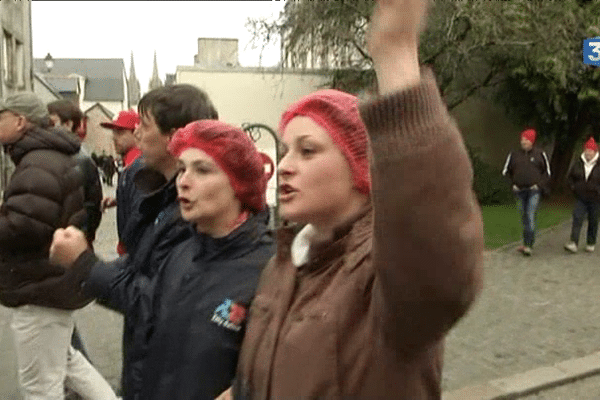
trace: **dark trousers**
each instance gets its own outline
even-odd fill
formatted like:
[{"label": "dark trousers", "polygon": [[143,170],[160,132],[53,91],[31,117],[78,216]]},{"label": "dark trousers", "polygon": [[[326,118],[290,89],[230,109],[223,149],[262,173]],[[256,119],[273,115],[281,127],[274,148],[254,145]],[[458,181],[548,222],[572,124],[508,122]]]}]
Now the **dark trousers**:
[{"label": "dark trousers", "polygon": [[586,216],[588,221],[587,236],[587,245],[595,245],[596,243],[598,228],[599,208],[599,204],[596,202],[577,199],[573,213],[573,218],[571,236],[571,241],[578,244],[581,229]]}]

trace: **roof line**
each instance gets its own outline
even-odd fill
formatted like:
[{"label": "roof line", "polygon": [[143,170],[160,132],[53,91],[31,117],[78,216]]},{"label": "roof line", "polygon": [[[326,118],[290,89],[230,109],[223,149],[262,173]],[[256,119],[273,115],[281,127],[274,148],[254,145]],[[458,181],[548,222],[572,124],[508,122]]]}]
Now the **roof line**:
[{"label": "roof line", "polygon": [[103,105],[99,102],[97,102],[91,106],[86,110],[85,109],[84,114],[86,114],[93,108],[97,106],[112,120],[114,116],[114,114]]},{"label": "roof line", "polygon": [[39,82],[49,90],[53,95],[57,96],[57,99],[62,99],[63,97],[57,92],[56,91],[41,75],[36,72],[34,72],[34,78],[37,78]]}]

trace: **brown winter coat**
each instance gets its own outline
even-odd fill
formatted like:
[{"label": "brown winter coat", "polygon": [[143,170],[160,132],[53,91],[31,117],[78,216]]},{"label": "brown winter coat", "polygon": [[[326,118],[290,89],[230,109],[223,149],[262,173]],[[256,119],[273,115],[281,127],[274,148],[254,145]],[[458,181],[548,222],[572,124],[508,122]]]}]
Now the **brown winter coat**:
[{"label": "brown winter coat", "polygon": [[311,249],[310,262],[297,269],[290,261],[290,246],[294,233],[287,228],[279,232],[277,254],[264,271],[250,313],[249,323],[240,357],[234,393],[236,399],[439,399],[444,335],[466,311],[478,292],[481,282],[483,240],[481,214],[472,191],[472,169],[459,132],[445,109],[431,73],[425,70],[423,82],[417,87],[382,98],[363,107],[362,115],[369,132],[372,150],[372,208],[346,226],[338,229],[332,242]]},{"label": "brown winter coat", "polygon": [[0,303],[9,307],[31,304],[55,308],[74,309],[89,303],[90,299],[81,295],[81,291],[73,272],[51,264],[47,258],[54,231],[58,228],[73,225],[81,227],[85,221],[82,172],[74,157],[81,148],[76,136],[58,129],[47,130],[37,127],[27,131],[21,139],[7,149],[16,167],[5,190],[0,213]]}]

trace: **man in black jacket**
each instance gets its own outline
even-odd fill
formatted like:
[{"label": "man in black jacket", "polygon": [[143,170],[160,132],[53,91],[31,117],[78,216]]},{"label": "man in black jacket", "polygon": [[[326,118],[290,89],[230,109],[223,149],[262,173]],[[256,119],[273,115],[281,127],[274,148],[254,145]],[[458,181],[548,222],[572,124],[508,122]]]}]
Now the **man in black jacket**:
[{"label": "man in black jacket", "polygon": [[521,134],[521,149],[509,153],[503,171],[503,175],[508,177],[512,184],[512,189],[515,194],[521,215],[523,227],[523,245],[517,249],[527,256],[532,255],[532,249],[535,239],[535,218],[542,193],[548,193],[548,187],[550,175],[550,166],[545,152],[535,147],[536,131],[532,129],[526,129]]},{"label": "man in black jacket", "polygon": [[[86,219],[83,231],[85,232],[90,246],[93,246],[97,230],[100,224],[102,216],[101,204],[103,196],[102,187],[98,170],[95,163],[83,146],[83,139],[85,135],[82,136],[78,133],[84,116],[79,107],[69,100],[64,99],[51,102],[47,106],[50,119],[55,127],[61,127],[79,137],[81,144],[80,150],[75,157],[84,175],[84,207],[86,211]],[[79,332],[75,326],[73,331],[72,342],[73,347],[84,355],[87,359],[91,361]]]},{"label": "man in black jacket", "polygon": [[111,262],[103,261],[87,249],[80,235],[61,241],[60,246],[53,245],[50,258],[59,265],[73,265],[69,270],[81,277],[85,292],[95,297],[104,305],[124,315],[122,387],[124,399],[137,399],[141,388],[141,373],[146,354],[145,349],[133,350],[131,345],[142,335],[146,335],[151,318],[152,290],[150,286],[161,263],[175,246],[190,237],[191,231],[180,217],[175,182],[178,167],[176,158],[168,152],[167,146],[176,130],[195,120],[206,119],[217,119],[218,115],[206,93],[193,86],[184,84],[168,86],[150,91],[141,99],[138,106],[141,122],[136,131],[145,166],[135,173],[134,181],[140,191],[144,194],[129,217],[121,238],[127,250],[127,254]]},{"label": "man in black jacket", "polygon": [[[100,224],[102,216],[101,205],[103,195],[100,177],[96,166],[90,155],[84,148],[82,144],[76,158],[84,174],[84,206],[86,210],[87,217],[84,229],[89,243],[92,244],[95,238],[96,232]],[[47,105],[50,118],[55,126],[61,126],[79,137],[78,133],[83,115],[80,109],[72,102],[68,100],[57,100]]]},{"label": "man in black jacket", "polygon": [[88,304],[91,298],[83,294],[74,274],[51,265],[48,259],[53,233],[57,228],[73,225],[84,227],[86,218],[83,191],[83,175],[74,157],[80,150],[79,140],[65,130],[51,128],[46,106],[32,93],[20,93],[9,96],[0,103],[0,139],[15,165],[15,170],[4,192],[3,204],[0,208],[0,303],[13,309],[11,325],[17,354],[19,381],[26,398],[63,399],[65,385],[88,399],[114,399],[115,395],[110,386],[81,354],[70,345],[73,328],[73,311]]},{"label": "man in black jacket", "polygon": [[564,247],[568,251],[572,253],[576,253],[578,249],[578,245],[581,228],[586,215],[588,219],[586,252],[594,252],[598,229],[598,217],[600,198],[600,168],[598,168],[598,147],[593,137],[590,137],[588,141],[584,144],[584,151],[580,158],[575,161],[568,175],[568,182],[576,197],[576,203],[573,212],[573,219],[570,240]]}]

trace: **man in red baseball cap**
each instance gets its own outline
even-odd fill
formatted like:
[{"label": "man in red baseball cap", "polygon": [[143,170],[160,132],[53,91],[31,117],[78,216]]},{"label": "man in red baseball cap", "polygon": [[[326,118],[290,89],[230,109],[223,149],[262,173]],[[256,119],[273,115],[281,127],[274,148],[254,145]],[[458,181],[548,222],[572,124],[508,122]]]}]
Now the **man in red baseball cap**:
[{"label": "man in red baseball cap", "polygon": [[503,171],[503,175],[508,177],[512,184],[512,189],[515,194],[521,215],[523,227],[523,245],[517,249],[528,257],[532,254],[532,249],[535,239],[535,218],[542,193],[547,193],[550,176],[550,167],[548,159],[544,151],[534,146],[537,132],[533,129],[525,129],[520,136],[521,149],[509,153]]},{"label": "man in red baseball cap", "polygon": [[117,223],[119,239],[119,243],[117,247],[117,251],[120,255],[126,252],[120,240],[123,227],[125,225],[129,207],[134,200],[136,189],[132,179],[136,171],[141,167],[143,163],[140,157],[141,153],[137,145],[134,132],[141,121],[137,112],[133,110],[126,110],[120,112],[115,120],[111,122],[105,122],[100,124],[101,126],[112,130],[113,134],[113,142],[115,147],[115,151],[122,157],[123,169],[119,175],[116,192],[116,198],[112,197],[107,197],[103,199],[102,205],[103,209],[117,206]]},{"label": "man in red baseball cap", "polygon": [[115,147],[115,151],[122,157],[124,167],[126,167],[134,161],[141,153],[137,147],[134,132],[140,121],[139,117],[136,111],[132,110],[126,110],[120,112],[115,120],[111,122],[106,122],[99,124],[103,127],[113,130],[113,142]]}]

